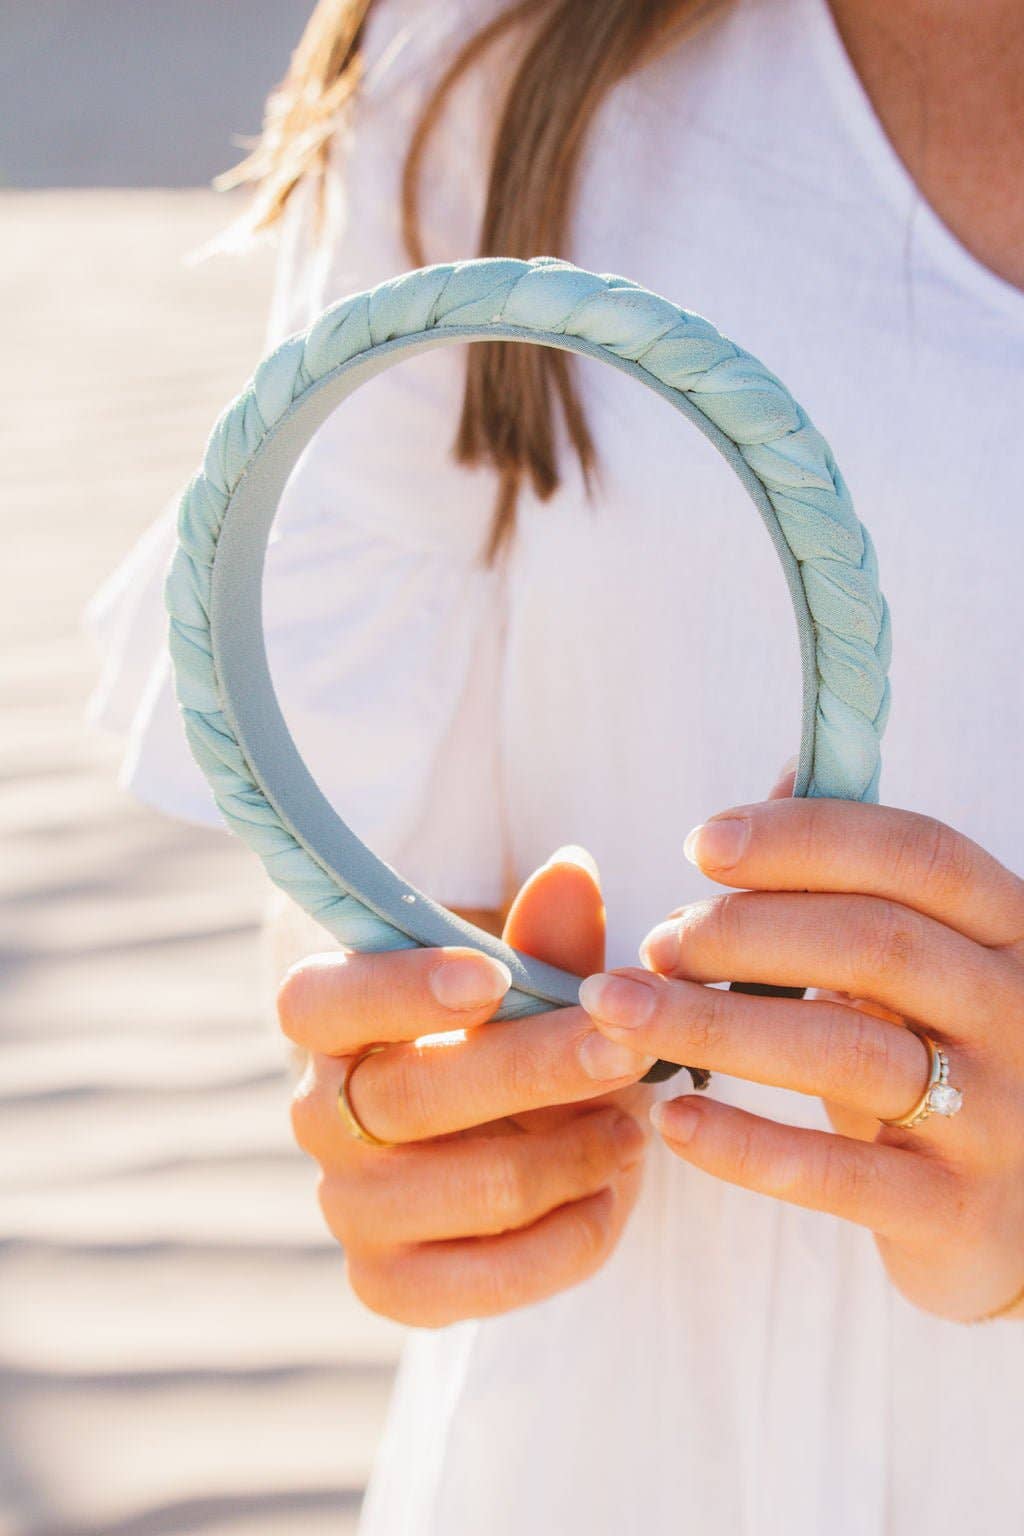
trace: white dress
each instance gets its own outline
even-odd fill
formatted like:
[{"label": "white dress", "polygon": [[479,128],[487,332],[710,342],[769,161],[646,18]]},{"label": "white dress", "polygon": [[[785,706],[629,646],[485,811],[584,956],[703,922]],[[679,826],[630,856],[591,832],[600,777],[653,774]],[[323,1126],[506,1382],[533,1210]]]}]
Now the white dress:
[{"label": "white dress", "polygon": [[[506,864],[520,880],[564,841],[584,843],[600,863],[608,907],[610,965],[636,963],[638,941],[656,920],[710,886],[681,856],[686,829],[712,812],[762,796],[798,742],[800,682],[795,628],[781,571],[755,511],[724,460],[665,403],[598,361],[572,360],[605,478],[591,510],[560,423],[562,488],[546,505],[525,492],[510,562],[492,572],[475,564],[493,507],[494,475],[450,460],[466,352],[455,347],[421,355],[371,382],[319,431],[288,485],[268,566],[265,607],[272,669],[294,734],[325,791],[376,850],[450,905],[498,903]],[[1024,446],[1020,429],[1024,294],[980,264],[923,203],[881,129],[822,0],[740,0],[693,38],[610,94],[585,151],[567,256],[588,269],[621,273],[706,316],[780,375],[827,437],[874,538],[894,621],[893,706],[883,750],[882,799],[939,816],[1024,870],[1024,805],[1017,780],[1024,711],[1021,683]],[[892,1291],[866,1230],[720,1183],[653,1143],[638,1204],[614,1256],[594,1278],[545,1302],[490,1320],[410,1332],[360,1536],[912,1536],[1024,1530],[1024,1325],[953,1326],[918,1312]],[[326,303],[406,269],[396,190],[406,136],[439,63],[496,0],[381,0],[370,17],[368,81],[351,154],[335,152],[336,239],[322,257],[309,256],[298,202],[289,216],[267,342],[301,326]],[[95,713],[131,733],[124,778],[141,798],[185,818],[219,819],[183,743],[160,650],[159,588],[169,540],[167,516],[94,607],[109,659]],[[483,73],[464,82],[427,159],[425,244],[431,262],[475,255],[493,91]],[[715,1075],[713,1094],[796,1124],[827,1125],[819,1101]]]}]

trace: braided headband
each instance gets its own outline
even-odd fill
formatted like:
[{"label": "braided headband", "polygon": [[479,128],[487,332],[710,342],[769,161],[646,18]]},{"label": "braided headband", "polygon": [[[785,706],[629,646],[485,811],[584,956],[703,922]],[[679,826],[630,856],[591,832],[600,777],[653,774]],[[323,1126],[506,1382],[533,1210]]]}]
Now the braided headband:
[{"label": "braided headband", "polygon": [[[778,551],[795,608],[803,674],[802,734],[794,794],[875,801],[879,776],[879,741],[888,710],[889,620],[873,549],[827,443],[779,380],[702,318],[620,276],[594,273],[552,256],[529,259],[481,258],[414,269],[333,304],[305,331],[288,338],[267,357],[213,428],[202,467],[183,493],[179,515],[179,544],[165,588],[176,689],[190,746],[231,829],[259,854],[271,879],[344,945],[362,951],[389,951],[419,946],[470,945],[506,962],[513,982],[493,1018],[506,1019],[577,1004],[580,977],[522,953],[433,901],[367,848],[327,802],[301,759],[282,715],[268,669],[261,619],[261,581],[268,534],[286,481],[314,431],[352,391],[402,358],[440,345],[497,338],[557,347],[597,358],[636,378],[675,405],[723,453],[749,492]],[[677,1069],[658,1062],[644,1080],[655,1080]]]}]

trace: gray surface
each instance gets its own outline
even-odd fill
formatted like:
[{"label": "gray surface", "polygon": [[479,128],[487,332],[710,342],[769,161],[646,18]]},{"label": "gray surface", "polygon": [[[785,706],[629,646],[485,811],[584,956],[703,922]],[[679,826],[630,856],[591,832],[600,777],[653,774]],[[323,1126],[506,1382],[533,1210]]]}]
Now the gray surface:
[{"label": "gray surface", "polygon": [[188,186],[204,183],[242,157],[233,136],[254,136],[259,130],[266,93],[282,76],[312,8],[312,0],[0,0],[0,185],[16,187],[125,186]]}]

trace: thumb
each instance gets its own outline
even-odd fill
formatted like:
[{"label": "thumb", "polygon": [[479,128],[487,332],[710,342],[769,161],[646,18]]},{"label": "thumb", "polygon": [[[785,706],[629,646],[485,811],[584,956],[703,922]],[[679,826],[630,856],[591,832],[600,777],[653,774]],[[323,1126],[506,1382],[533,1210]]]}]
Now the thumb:
[{"label": "thumb", "polygon": [[582,976],[601,970],[604,965],[606,925],[605,908],[596,863],[586,850],[574,845],[564,845],[524,881],[509,910],[501,937],[519,951]]}]

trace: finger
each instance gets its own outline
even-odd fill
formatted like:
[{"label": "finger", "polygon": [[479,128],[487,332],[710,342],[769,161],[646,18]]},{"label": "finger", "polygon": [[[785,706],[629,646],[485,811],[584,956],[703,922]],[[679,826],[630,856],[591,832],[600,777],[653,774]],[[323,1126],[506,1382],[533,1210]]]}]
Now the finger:
[{"label": "finger", "polygon": [[899,1118],[920,1097],[929,1074],[930,1060],[925,1044],[912,1031],[838,1001],[784,999],[752,996],[684,980],[656,976],[639,968],[622,968],[587,978],[581,986],[581,1002],[607,1036],[671,1061],[686,1061],[707,1069],[818,1096],[879,1119]]},{"label": "finger", "polygon": [[897,901],[954,928],[983,945],[1002,946],[1017,943],[1024,937],[1024,882],[973,841],[932,817],[896,808],[834,799],[789,797],[736,808],[714,817],[687,835],[686,853],[704,873],[724,884],[751,889],[864,893]]},{"label": "finger", "polygon": [[609,1185],[618,1173],[640,1161],[648,1137],[638,1121],[615,1107],[578,1111],[573,1120],[551,1129],[501,1136],[475,1135],[392,1150],[386,1158],[368,1160],[354,1176],[327,1167],[319,1199],[329,1227],[343,1245],[383,1246],[496,1234],[527,1226],[557,1207],[595,1193]]},{"label": "finger", "polygon": [[866,1143],[827,1132],[786,1126],[722,1103],[687,1097],[654,1105],[650,1115],[670,1150],[691,1164],[725,1181],[797,1205],[827,1212],[908,1244],[925,1233],[949,1200],[950,1172],[935,1158],[877,1143]]},{"label": "finger", "polygon": [[[352,1073],[348,1099],[363,1126],[385,1141],[410,1142],[458,1131],[531,1110],[584,1100],[637,1081],[652,1061],[604,1039],[580,1008],[555,1009],[520,1020],[491,1022],[488,1029],[452,1030],[450,1017],[447,1031],[430,1030],[420,1010],[415,1026],[406,1029],[404,1038],[418,1041],[367,1056]],[[562,848],[526,882],[506,924],[505,938],[528,946],[551,963],[582,962],[604,955],[603,902],[590,859],[582,849]],[[343,988],[332,967],[313,967],[297,984],[312,989],[311,1005],[301,994],[295,1008],[306,1019],[321,1019],[330,1039],[330,1055],[339,1051],[339,1029],[314,989],[325,978],[330,998]],[[370,1023],[379,982],[369,967],[365,998],[354,1007],[358,1023],[345,1025],[349,1035],[387,1041],[387,1034]],[[349,1061],[339,1060],[332,1076],[320,1063],[319,1077],[334,1084],[329,1116],[333,1123],[338,1087]],[[416,951],[404,951],[400,958],[415,957]],[[301,1117],[308,1112],[298,1104],[295,1113]]]},{"label": "finger", "polygon": [[491,1316],[539,1301],[587,1278],[602,1265],[618,1241],[640,1177],[636,1167],[621,1175],[615,1184],[546,1214],[528,1227],[496,1235],[415,1245],[393,1254],[372,1253],[349,1257],[349,1275],[354,1291],[372,1308],[414,1326],[440,1327],[465,1318]]},{"label": "finger", "polygon": [[[311,1050],[342,1056],[371,1041],[411,1040],[430,1033],[477,1025],[492,1015],[512,980],[505,964],[465,945],[402,950],[373,954],[348,950],[311,955],[287,972],[277,993],[277,1008],[282,1029],[288,1037]],[[521,951],[581,973],[601,966],[604,950],[604,907],[595,864],[585,850],[568,844],[532,875],[515,898],[502,936]]]},{"label": "finger", "polygon": [[597,865],[587,851],[577,845],[564,845],[526,880],[511,904],[502,935],[507,944],[529,955],[582,976],[604,964],[606,917]]},{"label": "finger", "polygon": [[349,1080],[348,1099],[361,1124],[382,1140],[403,1143],[444,1135],[547,1106],[580,1102],[637,1081],[650,1067],[654,1058],[606,1039],[581,1007],[566,1007],[514,1020],[492,1021],[487,1027],[395,1045],[362,1059]]},{"label": "finger", "polygon": [[291,968],[278,989],[277,1004],[281,1028],[289,1038],[313,1051],[342,1056],[372,1041],[411,1040],[425,1034],[479,1024],[494,1012],[512,981],[506,965],[465,945],[371,953],[346,950],[313,955]]},{"label": "finger", "polygon": [[[653,1095],[651,1086],[641,1080],[599,1095],[586,1101],[587,1110],[606,1104],[613,1104],[623,1109],[646,1124],[648,1111]],[[568,1103],[545,1106],[508,1117],[508,1123],[524,1130],[553,1126],[573,1118],[579,1111],[579,1104]]]},{"label": "finger", "polygon": [[907,907],[866,895],[743,892],[689,904],[679,916],[653,930],[641,946],[643,963],[655,971],[706,983],[741,976],[747,981],[826,989],[871,998],[907,1018],[923,1020],[948,1039],[984,1038],[997,1018],[1015,1018],[1017,981],[1009,957],[976,944],[958,932]]}]

